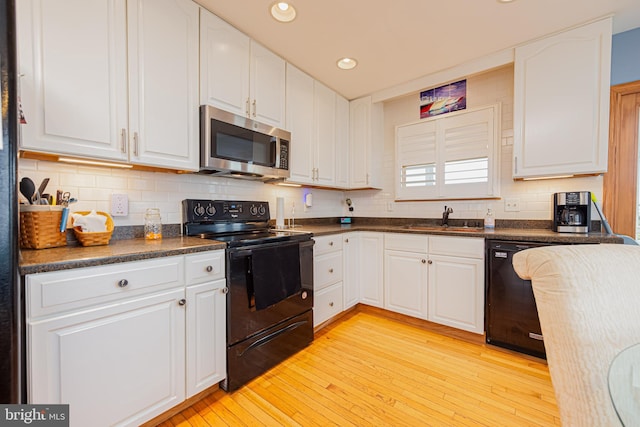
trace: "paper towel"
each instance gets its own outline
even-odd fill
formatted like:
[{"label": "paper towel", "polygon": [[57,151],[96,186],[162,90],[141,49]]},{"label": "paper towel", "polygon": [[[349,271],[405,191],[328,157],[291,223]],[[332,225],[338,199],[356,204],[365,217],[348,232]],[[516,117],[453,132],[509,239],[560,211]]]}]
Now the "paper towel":
[{"label": "paper towel", "polygon": [[285,228],[284,227],[284,198],[282,197],[277,197],[276,210],[276,228],[281,229]]}]

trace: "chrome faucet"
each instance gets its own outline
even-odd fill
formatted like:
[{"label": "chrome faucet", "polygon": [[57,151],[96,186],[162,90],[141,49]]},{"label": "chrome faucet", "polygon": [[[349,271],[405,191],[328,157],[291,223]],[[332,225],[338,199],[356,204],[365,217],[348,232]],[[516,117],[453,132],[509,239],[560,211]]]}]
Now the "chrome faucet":
[{"label": "chrome faucet", "polygon": [[441,225],[445,227],[449,226],[448,225],[449,214],[453,213],[453,209],[450,207],[445,206],[444,208],[444,212],[443,212]]}]

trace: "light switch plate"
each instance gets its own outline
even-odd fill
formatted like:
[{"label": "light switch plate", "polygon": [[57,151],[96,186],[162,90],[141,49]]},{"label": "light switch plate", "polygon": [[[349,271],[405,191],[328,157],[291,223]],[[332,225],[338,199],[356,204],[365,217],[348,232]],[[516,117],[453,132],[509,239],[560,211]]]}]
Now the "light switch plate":
[{"label": "light switch plate", "polygon": [[125,194],[112,194],[111,199],[111,215],[115,217],[118,216],[128,216],[128,196]]}]

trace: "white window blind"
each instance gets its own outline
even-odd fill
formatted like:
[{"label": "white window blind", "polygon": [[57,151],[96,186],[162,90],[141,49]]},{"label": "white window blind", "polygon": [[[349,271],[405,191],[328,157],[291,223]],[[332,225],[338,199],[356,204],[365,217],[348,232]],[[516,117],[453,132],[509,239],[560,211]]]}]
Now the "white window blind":
[{"label": "white window blind", "polygon": [[462,111],[416,123],[398,127],[396,134],[396,200],[415,200],[494,197],[498,195],[499,185],[498,169],[499,129],[499,103],[491,106]]}]

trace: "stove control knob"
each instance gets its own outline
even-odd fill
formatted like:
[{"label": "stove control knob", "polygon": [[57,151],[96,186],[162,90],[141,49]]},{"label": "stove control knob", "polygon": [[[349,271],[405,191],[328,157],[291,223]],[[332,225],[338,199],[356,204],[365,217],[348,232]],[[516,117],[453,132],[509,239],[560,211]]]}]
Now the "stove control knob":
[{"label": "stove control knob", "polygon": [[216,209],[215,208],[213,205],[209,204],[206,209],[206,212],[208,216],[212,216],[216,213]]},{"label": "stove control knob", "polygon": [[250,210],[251,215],[257,216],[258,214],[258,207],[257,209],[256,205],[251,205]]},{"label": "stove control knob", "polygon": [[258,209],[258,213],[262,216],[263,215],[265,215],[266,211],[266,209],[264,205],[260,205]]},{"label": "stove control knob", "polygon": [[205,210],[205,209],[201,204],[197,204],[194,208],[193,210],[196,217],[198,216],[202,216],[204,214]]}]

